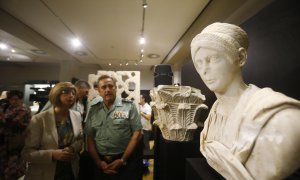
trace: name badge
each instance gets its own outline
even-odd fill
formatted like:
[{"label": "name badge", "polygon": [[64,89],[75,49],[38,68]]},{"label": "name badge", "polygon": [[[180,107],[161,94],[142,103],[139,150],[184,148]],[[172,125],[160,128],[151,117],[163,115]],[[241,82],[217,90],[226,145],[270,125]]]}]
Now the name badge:
[{"label": "name badge", "polygon": [[114,119],[127,119],[129,115],[129,112],[127,111],[115,111],[113,115],[114,117]]}]

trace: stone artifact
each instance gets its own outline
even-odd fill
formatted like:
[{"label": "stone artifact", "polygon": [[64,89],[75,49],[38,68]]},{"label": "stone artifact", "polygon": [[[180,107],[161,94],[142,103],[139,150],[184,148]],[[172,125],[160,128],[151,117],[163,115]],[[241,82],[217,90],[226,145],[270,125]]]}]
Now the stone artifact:
[{"label": "stone artifact", "polygon": [[[116,79],[117,81],[116,86],[117,84],[117,96],[131,100],[133,100],[136,105],[137,108],[139,108],[140,94],[140,71],[98,71],[97,74],[90,74],[88,77],[88,82],[92,85],[98,82],[98,78],[102,75],[108,75]],[[91,99],[98,94],[97,90],[91,88],[89,94],[89,99]]]},{"label": "stone artifact", "polygon": [[198,128],[196,123],[197,119],[195,116],[197,111],[208,107],[203,103],[205,100],[205,96],[201,94],[200,90],[187,86],[160,85],[149,92],[152,99],[151,105],[154,111],[154,117],[155,119],[154,124],[158,125],[162,133],[163,138],[167,140],[176,141],[188,141],[192,140],[194,131]]},{"label": "stone artifact", "polygon": [[300,166],[300,102],[284,95],[269,88],[259,88],[254,85],[245,83],[242,76],[242,70],[247,58],[248,38],[246,32],[236,25],[224,23],[214,23],[207,27],[191,41],[191,51],[193,62],[197,71],[208,88],[215,93],[217,100],[213,105],[207,118],[200,136],[200,149],[210,165],[225,178],[233,180],[272,179],[283,179],[297,170]]}]

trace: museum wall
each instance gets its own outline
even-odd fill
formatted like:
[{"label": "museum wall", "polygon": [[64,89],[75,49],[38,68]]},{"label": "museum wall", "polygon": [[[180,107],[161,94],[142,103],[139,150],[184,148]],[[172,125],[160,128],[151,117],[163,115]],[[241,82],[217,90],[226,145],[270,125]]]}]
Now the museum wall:
[{"label": "museum wall", "polygon": [[[300,48],[299,44],[300,40],[300,7],[296,0],[276,0],[254,16],[246,21],[241,26],[248,34],[250,42],[250,47],[248,51],[248,59],[243,70],[244,78],[247,83],[255,84],[260,87],[270,87],[275,90],[300,100],[300,85],[299,81],[300,73]],[[182,67],[182,85],[189,85],[201,89],[207,99],[206,103],[210,108],[216,96],[209,91],[200,78],[194,67],[192,61],[190,61]]]},{"label": "museum wall", "polygon": [[[88,74],[96,74],[100,69],[98,65],[89,65],[74,63],[63,62],[61,63],[29,63],[31,64],[25,63],[10,63],[0,62],[0,91],[13,89],[24,90],[24,83],[29,81],[36,80],[50,80],[69,81],[73,78],[88,80]],[[154,79],[152,70],[146,70],[146,69],[141,72],[141,89],[148,90],[152,89],[154,85]]]},{"label": "museum wall", "polygon": [[0,91],[13,89],[24,90],[24,84],[26,81],[33,80],[58,80],[59,78],[59,65],[57,64],[46,64],[42,65],[30,66],[22,64],[18,64],[18,65],[14,64],[2,63],[1,61],[0,66]]}]

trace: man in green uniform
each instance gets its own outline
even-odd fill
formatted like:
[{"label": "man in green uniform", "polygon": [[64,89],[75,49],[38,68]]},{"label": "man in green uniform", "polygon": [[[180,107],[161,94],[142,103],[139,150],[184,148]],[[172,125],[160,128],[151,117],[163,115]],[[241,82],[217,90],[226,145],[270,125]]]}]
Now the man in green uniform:
[{"label": "man in green uniform", "polygon": [[96,165],[94,178],[103,180],[108,179],[140,179],[137,169],[138,169],[141,162],[139,161],[135,161],[134,154],[140,140],[142,127],[141,123],[140,116],[135,106],[131,101],[119,99],[116,95],[117,88],[115,79],[107,75],[103,75],[98,80],[98,90],[101,97],[103,98],[103,102],[100,102],[92,106],[88,114],[85,130],[87,137],[88,150]]}]

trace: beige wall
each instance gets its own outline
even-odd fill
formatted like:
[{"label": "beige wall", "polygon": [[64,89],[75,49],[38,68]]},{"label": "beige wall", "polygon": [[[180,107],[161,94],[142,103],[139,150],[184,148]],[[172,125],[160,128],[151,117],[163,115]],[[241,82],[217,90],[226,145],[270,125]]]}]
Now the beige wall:
[{"label": "beige wall", "polygon": [[[12,64],[4,63],[0,62],[0,91],[4,90],[15,89],[24,90],[24,86],[25,82],[32,80],[48,80],[71,81],[72,76],[79,79],[88,80],[88,74],[95,74],[101,68],[97,65],[86,65],[78,63],[63,62],[59,64],[50,64],[42,63],[36,64],[33,66],[31,62],[29,66],[24,63]],[[153,74],[152,70],[144,69],[141,73],[141,89],[144,90],[152,89],[154,82]]]}]

